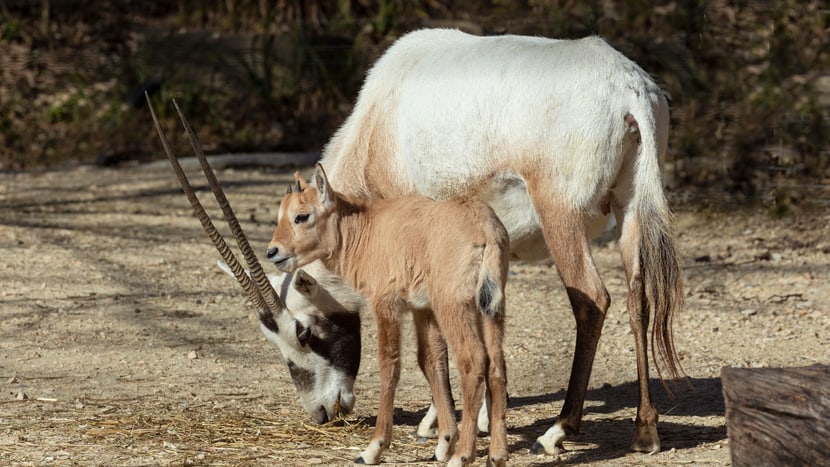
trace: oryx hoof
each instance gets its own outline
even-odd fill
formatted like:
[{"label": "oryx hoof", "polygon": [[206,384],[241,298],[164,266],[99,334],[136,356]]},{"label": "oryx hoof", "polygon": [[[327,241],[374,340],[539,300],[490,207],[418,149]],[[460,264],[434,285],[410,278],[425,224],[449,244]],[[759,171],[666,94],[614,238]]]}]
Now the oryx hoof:
[{"label": "oryx hoof", "polygon": [[635,438],[631,446],[631,450],[637,452],[642,452],[652,454],[659,452],[661,447],[656,425],[644,425],[637,424],[636,429]]}]

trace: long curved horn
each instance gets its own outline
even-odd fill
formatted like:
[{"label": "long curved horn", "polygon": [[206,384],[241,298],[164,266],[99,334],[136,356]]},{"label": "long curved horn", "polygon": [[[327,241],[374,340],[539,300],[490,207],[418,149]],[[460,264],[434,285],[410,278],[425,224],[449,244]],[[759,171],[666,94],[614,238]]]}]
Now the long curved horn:
[{"label": "long curved horn", "polygon": [[180,109],[175,99],[172,100],[173,104],[176,109],[191,145],[201,165],[213,193],[225,216],[226,220],[249,267],[253,278],[260,293],[271,310],[278,312],[285,310],[285,306],[270,283],[256,255],[250,245],[247,238],[216,177],[206,158],[201,146],[190,126]]},{"label": "long curved horn", "polygon": [[247,275],[244,269],[217,230],[199,201],[187,177],[177,159],[173,154],[168,141],[157,117],[148,95],[144,93],[157,131],[159,135],[164,149],[185,194],[190,202],[196,216],[223,259],[233,272],[235,277],[259,311],[259,319],[264,325],[275,332],[279,332],[273,313],[283,310],[284,306],[273,308],[268,304],[256,286]]}]

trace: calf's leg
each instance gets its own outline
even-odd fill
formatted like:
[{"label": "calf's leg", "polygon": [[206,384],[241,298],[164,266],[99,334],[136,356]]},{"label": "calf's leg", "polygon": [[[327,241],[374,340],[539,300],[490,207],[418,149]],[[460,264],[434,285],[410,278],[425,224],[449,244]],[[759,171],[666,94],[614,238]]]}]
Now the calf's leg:
[{"label": "calf's leg", "polygon": [[369,445],[358,457],[354,462],[360,464],[378,464],[383,451],[387,449],[391,442],[395,391],[400,375],[400,326],[396,310],[386,302],[373,301],[372,306],[376,321],[378,337],[378,361],[380,372],[380,400],[374,433]]},{"label": "calf's leg", "polygon": [[454,304],[441,308],[434,298],[435,315],[447,340],[454,352],[460,376],[463,405],[459,439],[456,451],[447,465],[452,467],[466,465],[474,461],[477,435],[477,417],[484,398],[484,387],[487,364],[486,350],[477,329],[476,319],[479,312],[474,303]]},{"label": "calf's leg", "polygon": [[503,352],[504,322],[504,312],[498,315],[483,317],[483,335],[489,361],[487,366],[486,385],[489,397],[488,412],[490,423],[490,444],[487,465],[500,467],[506,465],[508,457],[507,444],[506,412],[508,403],[506,365]]},{"label": "calf's leg", "polygon": [[447,461],[455,446],[458,436],[458,431],[454,411],[454,405],[451,392],[449,376],[447,344],[431,311],[418,310],[413,312],[417,341],[418,359],[419,365],[431,388],[433,405],[438,426],[437,433],[438,442],[435,452],[435,459],[439,461]]}]

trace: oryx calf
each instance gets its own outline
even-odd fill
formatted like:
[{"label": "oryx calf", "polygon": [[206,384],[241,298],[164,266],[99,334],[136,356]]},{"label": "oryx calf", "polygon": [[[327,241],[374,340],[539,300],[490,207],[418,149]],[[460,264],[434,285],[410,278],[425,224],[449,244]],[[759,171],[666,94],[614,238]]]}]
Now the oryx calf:
[{"label": "oryx calf", "polygon": [[[317,259],[365,295],[376,319],[381,384],[379,409],[374,435],[369,445],[355,461],[375,465],[391,440],[394,394],[400,371],[400,316],[405,310],[413,313],[418,344],[418,361],[431,387],[438,418],[438,443],[435,453],[437,460],[446,461],[458,439],[458,445],[449,465],[464,465],[475,458],[476,418],[484,397],[485,384],[491,396],[490,417],[491,438],[488,464],[504,465],[507,458],[505,414],[507,402],[505,365],[502,348],[505,312],[504,290],[507,276],[509,245],[507,231],[489,206],[476,198],[458,198],[439,202],[418,196],[379,200],[349,197],[337,193],[330,186],[322,166],[318,164],[313,175],[313,186],[308,186],[298,172],[296,191],[289,189],[280,206],[277,227],[267,252],[268,257],[281,271],[292,271]],[[447,342],[452,346],[460,373],[463,405],[460,435],[455,421],[446,368]]]}]

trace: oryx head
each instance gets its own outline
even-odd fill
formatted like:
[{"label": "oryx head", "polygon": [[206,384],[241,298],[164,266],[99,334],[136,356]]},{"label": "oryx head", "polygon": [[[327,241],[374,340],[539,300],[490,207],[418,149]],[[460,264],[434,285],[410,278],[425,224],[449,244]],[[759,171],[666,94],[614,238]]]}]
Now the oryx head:
[{"label": "oryx head", "polygon": [[360,309],[364,303],[363,298],[344,283],[340,277],[328,271],[318,263],[290,274],[268,275],[272,282],[281,289],[280,293],[295,319],[295,331],[296,341],[272,330],[261,324],[262,330],[266,337],[278,346],[287,364],[303,405],[316,421],[321,423],[333,417],[332,407],[339,403],[342,411],[347,413],[353,408],[355,400],[352,389],[359,366],[361,345],[360,338]]},{"label": "oryx head", "polygon": [[201,149],[199,142],[175,101],[173,103],[210,186],[250,270],[248,274],[218,232],[202,206],[177,159],[173,154],[148,97],[152,117],[166,153],[195,214],[230,270],[257,309],[262,330],[268,338],[278,346],[288,366],[290,374],[306,410],[317,423],[324,423],[339,415],[351,412],[354,405],[353,387],[359,364],[360,340],[359,300],[338,300],[320,286],[319,280],[306,273],[297,273],[285,279],[282,292],[296,308],[289,309],[282,301],[263,270]]}]

